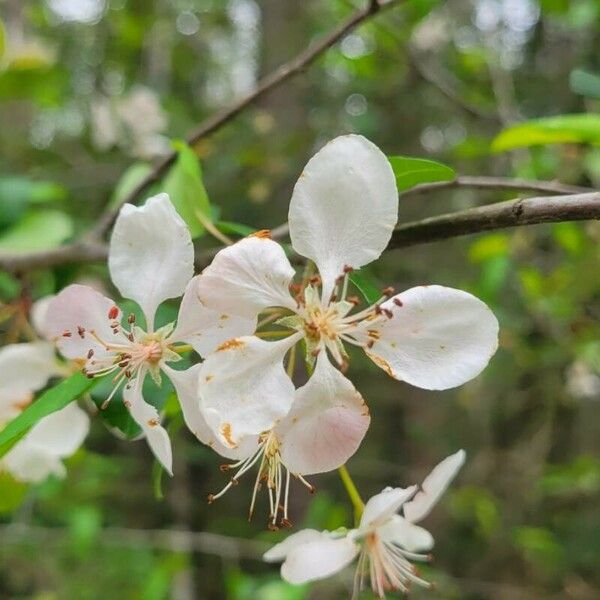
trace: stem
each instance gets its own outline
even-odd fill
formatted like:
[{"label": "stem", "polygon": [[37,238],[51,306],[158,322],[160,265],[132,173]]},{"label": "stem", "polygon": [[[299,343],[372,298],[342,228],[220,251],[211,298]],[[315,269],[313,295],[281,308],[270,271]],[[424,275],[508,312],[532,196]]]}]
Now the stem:
[{"label": "stem", "polygon": [[290,330],[272,330],[268,331],[257,332],[254,334],[256,337],[263,338],[284,337],[289,335],[295,333],[294,331]]},{"label": "stem", "polygon": [[345,465],[338,468],[338,472],[353,506],[355,525],[358,525],[364,509],[364,503]]}]

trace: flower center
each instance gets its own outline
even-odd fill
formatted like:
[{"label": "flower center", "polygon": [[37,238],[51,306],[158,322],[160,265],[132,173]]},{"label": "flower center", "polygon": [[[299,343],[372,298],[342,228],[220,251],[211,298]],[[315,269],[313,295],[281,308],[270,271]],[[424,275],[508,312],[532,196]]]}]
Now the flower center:
[{"label": "flower center", "polygon": [[258,493],[265,484],[267,488],[269,501],[269,511],[268,528],[275,531],[281,526],[290,528],[292,524],[288,517],[289,492],[291,475],[298,479],[312,494],[317,490],[299,474],[291,474],[282,462],[280,452],[281,442],[276,433],[272,430],[262,433],[259,437],[258,450],[249,457],[232,464],[225,464],[220,467],[221,471],[226,472],[233,469],[238,469],[230,481],[218,494],[210,494],[207,502],[212,503],[221,497],[232,487],[238,484],[240,477],[255,465],[259,463],[257,476],[255,480],[248,518],[252,518]]}]

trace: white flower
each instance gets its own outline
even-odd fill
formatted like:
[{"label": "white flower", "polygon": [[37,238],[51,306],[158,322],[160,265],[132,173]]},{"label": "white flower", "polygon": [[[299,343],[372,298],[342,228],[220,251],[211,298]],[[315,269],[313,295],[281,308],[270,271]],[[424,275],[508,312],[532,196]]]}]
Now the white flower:
[{"label": "white flower", "polygon": [[[204,442],[211,443],[212,437],[199,410],[195,387],[198,376],[196,367],[179,372],[167,364],[180,360],[174,344],[184,342],[191,344],[197,352],[203,355],[211,351],[223,340],[252,331],[253,321],[204,307],[198,299],[196,291],[197,278],[193,278],[193,248],[190,233],[165,194],[161,194],[148,200],[143,207],[124,205],[115,224],[109,249],[109,268],[112,280],[123,296],[137,302],[145,315],[146,329],[136,325],[133,314],[127,319],[128,325],[123,324],[121,311],[113,301],[90,287],[75,284],[67,287],[52,300],[47,308],[46,329],[66,358],[80,360],[88,377],[112,374],[113,389],[107,402],[122,388],[124,401],[134,419],[141,427],[156,458],[171,472],[172,456],[170,442],[166,431],[161,425],[158,410],[143,400],[142,387],[145,376],[149,373],[159,385],[162,371],[170,378],[178,395],[186,424]],[[176,326],[172,323],[154,330],[156,309],[163,301],[183,295]]]},{"label": "white flower", "polygon": [[[428,561],[430,556],[419,553],[429,551],[433,546],[433,538],[427,530],[415,524],[427,516],[464,463],[465,453],[461,450],[437,465],[425,479],[421,487],[413,486],[406,489],[398,488],[387,488],[366,503],[358,528],[347,532],[321,532],[314,530],[304,530],[292,535],[272,548],[263,557],[268,562],[282,562],[281,575],[288,582],[298,584],[325,578],[337,573],[348,565],[358,556],[358,562],[355,579],[355,597],[362,588],[365,577],[369,577],[373,592],[382,599],[387,591],[407,592],[412,582],[427,587],[431,585],[420,577],[411,561]],[[403,516],[396,514],[402,508]]]},{"label": "white flower", "polygon": [[[65,408],[42,419],[0,460],[0,470],[7,470],[18,480],[28,482],[39,482],[51,474],[63,476],[65,471],[62,460],[75,452],[83,442],[89,429],[89,419],[86,413],[75,404],[71,404]],[[53,346],[49,343],[41,341],[31,343],[11,344],[0,349],[0,429],[24,410],[33,399],[34,393],[45,386],[51,377],[64,374],[56,359]],[[37,302],[37,307],[41,309],[42,305]]]},{"label": "white flower", "polygon": [[[201,275],[198,286],[200,300],[207,306],[256,321],[260,311],[277,306],[289,314],[277,322],[296,331],[278,342],[266,342],[250,336],[229,341],[205,360],[200,370],[199,389],[202,409],[209,426],[220,443],[216,448],[222,455],[225,447],[247,459],[258,438],[265,458],[259,465],[259,477],[266,477],[269,489],[278,497],[277,469],[282,464],[296,476],[326,471],[341,465],[356,451],[369,424],[368,410],[350,382],[330,363],[330,358],[344,368],[348,362],[345,343],[363,348],[371,359],[393,377],[426,389],[444,389],[460,385],[479,374],[497,348],[498,321],[483,302],[463,291],[437,286],[420,286],[394,296],[388,291],[371,307],[355,311],[356,300],[347,297],[349,272],[375,260],[386,248],[397,220],[398,194],[390,162],[376,146],[361,136],[349,135],[332,140],[309,161],[295,187],[289,211],[290,236],[295,251],[315,262],[320,276],[310,279],[295,298],[289,292],[295,272],[281,247],[262,231],[220,251]],[[304,341],[310,362],[318,359],[315,372],[306,386],[296,393],[283,367],[285,354],[300,340]],[[244,473],[253,459],[238,465]],[[303,405],[312,407],[308,415],[300,409]]]}]

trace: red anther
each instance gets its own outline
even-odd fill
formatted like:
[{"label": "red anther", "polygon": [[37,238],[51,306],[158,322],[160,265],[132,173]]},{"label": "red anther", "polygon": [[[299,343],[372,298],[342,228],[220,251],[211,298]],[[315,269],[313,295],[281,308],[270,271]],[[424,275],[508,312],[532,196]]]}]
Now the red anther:
[{"label": "red anther", "polygon": [[393,318],[393,312],[389,309],[383,308],[382,311],[389,319]]},{"label": "red anther", "polygon": [[301,284],[293,283],[291,284],[290,284],[289,288],[292,294],[299,294],[302,290]]},{"label": "red anther", "polygon": [[119,314],[119,309],[116,305],[111,307],[108,313],[108,317],[110,321],[117,319],[117,318]]},{"label": "red anther", "polygon": [[280,521],[280,526],[283,527],[288,528],[292,528],[293,526],[292,522],[288,519],[286,518],[282,518]]},{"label": "red anther", "polygon": [[398,298],[394,298],[393,301],[393,302],[396,306],[401,307],[403,306],[403,302]]},{"label": "red anther", "polygon": [[72,333],[69,331],[64,331],[62,335],[62,337],[68,338],[72,337]]},{"label": "red anther", "polygon": [[81,326],[77,326],[77,331],[79,336],[83,339],[85,335],[85,328]]},{"label": "red anther", "polygon": [[362,303],[359,297],[355,295],[354,295],[346,298],[347,301],[357,306]]},{"label": "red anther", "polygon": [[92,358],[94,354],[94,350],[92,349],[90,349],[87,354],[87,358],[90,359]]},{"label": "red anther", "polygon": [[353,272],[354,268],[348,265],[344,265],[344,266],[343,270],[344,274],[348,274],[352,272]]},{"label": "red anther", "polygon": [[319,275],[315,275],[311,277],[310,276],[309,282],[310,284],[315,285],[321,285],[321,279]]},{"label": "red anther", "polygon": [[125,373],[125,375],[127,378],[131,378],[132,374],[130,370],[126,370]]},{"label": "red anther", "polygon": [[208,494],[207,499],[208,504],[212,504],[215,500],[215,498],[213,494]]},{"label": "red anther", "polygon": [[395,290],[393,287],[389,286],[382,290],[382,294],[385,296],[390,297],[394,295],[395,291]]},{"label": "red anther", "polygon": [[136,319],[135,314],[131,313],[128,317],[128,323],[131,324],[135,323]]},{"label": "red anther", "polygon": [[229,471],[231,467],[230,464],[222,464],[218,467],[221,472],[225,472]]},{"label": "red anther", "polygon": [[233,476],[230,480],[230,481],[233,486],[237,486],[239,484],[239,480],[234,477]]}]

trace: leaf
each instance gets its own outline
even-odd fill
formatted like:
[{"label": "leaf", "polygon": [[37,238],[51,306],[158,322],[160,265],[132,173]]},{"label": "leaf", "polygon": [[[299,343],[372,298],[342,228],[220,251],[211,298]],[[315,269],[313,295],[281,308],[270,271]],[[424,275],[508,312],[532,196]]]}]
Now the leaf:
[{"label": "leaf", "polygon": [[202,172],[199,161],[193,149],[183,142],[174,142],[174,146],[178,153],[178,158],[165,179],[162,190],[169,194],[170,198],[177,210],[188,226],[193,238],[203,235],[205,230],[200,219],[211,221],[211,210],[209,198],[203,182]]},{"label": "leaf", "polygon": [[25,497],[28,488],[27,484],[18,481],[11,476],[8,472],[0,472],[0,515],[11,512],[20,506]]},{"label": "leaf", "polygon": [[76,373],[45,392],[19,415],[7,424],[5,428],[0,432],[0,458],[7,453],[31,428],[44,417],[49,415],[63,408],[94,387],[102,379],[98,378],[90,379],[80,373]]},{"label": "leaf", "polygon": [[5,28],[3,24],[2,20],[0,20],[0,63],[1,63],[5,53],[6,49],[6,37]]},{"label": "leaf", "polygon": [[453,180],[457,176],[453,168],[433,160],[400,156],[387,157],[396,177],[397,186],[399,191],[403,191],[413,187],[419,184]]},{"label": "leaf", "polygon": [[381,289],[370,275],[365,271],[355,271],[350,274],[349,279],[358,289],[368,303],[370,305],[377,301],[382,295]]},{"label": "leaf", "polygon": [[0,237],[0,250],[6,250],[12,252],[18,252],[39,251],[54,248],[70,237],[73,232],[73,224],[70,216],[60,211],[50,209],[33,211],[26,213],[23,218],[3,233]]},{"label": "leaf", "polygon": [[252,234],[256,232],[256,229],[243,224],[222,221],[218,221],[215,225],[222,233],[229,235],[238,235],[244,237]]},{"label": "leaf", "polygon": [[114,190],[108,205],[109,208],[113,208],[120,205],[125,198],[141,183],[152,170],[151,166],[146,163],[139,162],[132,165],[125,171],[117,183]]},{"label": "leaf", "polygon": [[600,75],[586,71],[582,69],[575,69],[570,73],[569,84],[572,91],[577,94],[592,98],[600,99]]},{"label": "leaf", "polygon": [[580,114],[561,115],[533,120],[505,129],[493,141],[491,146],[492,152],[500,152],[516,148],[547,144],[566,143],[575,143],[600,145],[600,114],[590,114],[584,113]]}]

